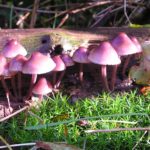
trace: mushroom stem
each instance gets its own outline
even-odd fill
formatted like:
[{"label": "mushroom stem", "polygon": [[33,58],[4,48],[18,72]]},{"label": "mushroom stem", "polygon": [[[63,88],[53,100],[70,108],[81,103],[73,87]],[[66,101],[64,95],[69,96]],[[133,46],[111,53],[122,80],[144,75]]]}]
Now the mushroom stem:
[{"label": "mushroom stem", "polygon": [[5,81],[4,76],[1,77],[1,82],[3,87],[5,91],[5,94],[6,96],[9,109],[10,110],[11,110],[10,103],[10,97],[14,99],[14,98],[11,93],[7,86],[6,82]]},{"label": "mushroom stem", "polygon": [[31,97],[32,93],[33,86],[35,83],[37,79],[37,74],[32,74],[30,85],[28,93],[26,97],[25,96],[25,100],[27,100]]},{"label": "mushroom stem", "polygon": [[82,63],[78,64],[80,65],[79,68],[79,77],[81,84],[83,81],[83,64]]},{"label": "mushroom stem", "polygon": [[55,85],[56,87],[56,81],[57,75],[55,71],[53,73],[53,87],[56,88]]},{"label": "mushroom stem", "polygon": [[15,82],[15,77],[14,75],[11,79],[11,84],[13,91],[14,94],[17,99],[17,92]]},{"label": "mushroom stem", "polygon": [[111,79],[110,88],[112,90],[114,90],[115,83],[116,81],[116,77],[118,66],[119,65],[116,65],[113,67]]},{"label": "mushroom stem", "polygon": [[107,74],[107,70],[106,65],[101,65],[101,69],[102,81],[104,85],[104,89],[108,92],[110,92],[109,85],[108,87]]},{"label": "mushroom stem", "polygon": [[125,72],[126,74],[126,70],[130,61],[132,55],[128,55],[130,56],[126,56],[128,57],[126,58],[123,66],[122,73],[123,78],[125,78],[126,77]]},{"label": "mushroom stem", "polygon": [[22,76],[20,71],[19,71],[17,76],[18,78],[18,91],[19,99],[23,98],[22,97],[22,91],[21,93],[22,85]]},{"label": "mushroom stem", "polygon": [[59,77],[55,85],[55,88],[58,88],[60,85],[62,79],[65,73],[65,70],[61,72]]},{"label": "mushroom stem", "polygon": [[39,100],[42,101],[43,97],[42,93],[41,95],[38,95]]}]

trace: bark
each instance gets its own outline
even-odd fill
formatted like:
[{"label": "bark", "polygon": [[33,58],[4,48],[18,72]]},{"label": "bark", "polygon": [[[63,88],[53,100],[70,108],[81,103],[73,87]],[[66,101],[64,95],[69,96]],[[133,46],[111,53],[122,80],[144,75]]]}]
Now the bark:
[{"label": "bark", "polygon": [[88,30],[82,29],[84,30],[75,30],[59,29],[41,28],[43,29],[37,28],[39,29],[10,29],[0,30],[0,51],[2,48],[9,39],[16,39],[20,42],[27,48],[29,54],[30,53],[39,48],[45,40],[49,41],[51,45],[55,46],[56,45],[60,44],[62,45],[67,43],[72,44],[73,47],[76,47],[84,43],[85,41],[92,44],[97,44],[101,41],[110,40],[116,36],[119,32],[125,32],[130,36],[136,36],[137,38],[141,43],[147,40],[150,40],[150,28],[134,28],[114,27],[110,27],[112,28],[106,27],[102,27],[100,28],[96,28]]}]

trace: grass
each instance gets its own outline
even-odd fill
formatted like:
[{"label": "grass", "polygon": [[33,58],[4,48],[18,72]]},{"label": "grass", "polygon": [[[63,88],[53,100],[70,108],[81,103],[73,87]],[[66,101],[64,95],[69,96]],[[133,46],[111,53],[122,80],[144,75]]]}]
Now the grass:
[{"label": "grass", "polygon": [[[150,122],[150,106],[149,102],[150,98],[150,94],[146,96],[138,95],[136,91],[132,91],[129,93],[111,95],[104,93],[96,97],[90,98],[86,98],[82,100],[79,99],[74,105],[70,105],[68,102],[70,98],[60,93],[52,97],[50,97],[44,100],[38,109],[32,108],[29,113],[22,113],[8,121],[0,124],[0,131],[3,138],[7,139],[13,143],[34,142],[40,140],[54,142],[58,141],[65,142],[76,145],[82,148],[84,143],[86,150],[113,149],[132,149],[137,143],[136,149],[148,149],[150,137],[149,138],[147,132],[139,142],[140,139],[144,133],[144,131],[127,131],[119,132],[103,133],[89,134],[84,132],[85,130],[94,129],[101,129],[124,128],[141,127],[145,127],[149,126]],[[84,126],[79,126],[77,122],[84,117],[88,121],[88,125],[83,127]]]}]

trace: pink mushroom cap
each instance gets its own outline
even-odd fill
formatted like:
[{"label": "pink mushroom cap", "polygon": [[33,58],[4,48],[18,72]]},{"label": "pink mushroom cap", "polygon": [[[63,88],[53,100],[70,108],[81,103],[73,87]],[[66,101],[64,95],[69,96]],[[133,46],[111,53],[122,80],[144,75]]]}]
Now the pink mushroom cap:
[{"label": "pink mushroom cap", "polygon": [[137,53],[139,51],[137,47],[136,46],[128,36],[126,33],[122,32],[120,33],[119,33],[117,37],[114,39],[113,39],[111,43],[114,48],[117,52],[119,56],[121,56],[133,54]]},{"label": "pink mushroom cap", "polygon": [[0,75],[4,72],[6,65],[7,67],[7,62],[6,58],[2,55],[0,53]]},{"label": "pink mushroom cap", "polygon": [[121,62],[121,61],[117,53],[114,48],[113,48],[109,42],[102,42],[97,48],[91,51],[90,52],[88,58],[90,61],[96,64],[103,65],[113,65],[120,64]]},{"label": "pink mushroom cap", "polygon": [[19,54],[23,55],[23,56],[27,55],[27,51],[26,50],[17,40],[13,39],[9,41],[8,41],[4,47],[3,48],[1,52],[4,56],[8,58],[12,58],[18,55]]},{"label": "pink mushroom cap", "polygon": [[9,62],[7,62],[7,60],[4,56],[0,54],[0,76],[11,76],[15,74],[13,72],[12,74],[9,70]]},{"label": "pink mushroom cap", "polygon": [[79,47],[74,53],[72,57],[73,60],[78,63],[89,63],[90,62],[88,58],[88,49],[84,47]]},{"label": "pink mushroom cap", "polygon": [[75,64],[71,57],[67,54],[62,54],[61,57],[63,61],[67,67],[72,66]]},{"label": "pink mushroom cap", "polygon": [[53,61],[55,62],[56,66],[53,71],[62,71],[66,69],[66,68],[65,64],[61,58],[61,56],[59,55],[57,55],[53,57]]},{"label": "pink mushroom cap", "polygon": [[24,63],[28,60],[25,56],[18,54],[20,55],[15,56],[17,57],[12,58],[12,59],[9,63],[9,70],[12,71],[19,72],[17,71],[22,71],[22,70]]},{"label": "pink mushroom cap", "polygon": [[54,61],[48,56],[41,54],[43,53],[37,52],[33,52],[29,59],[25,62],[23,67],[22,72],[26,74],[42,74],[52,71],[55,67],[56,65]]},{"label": "pink mushroom cap", "polygon": [[137,38],[135,37],[131,37],[132,42],[134,43],[137,48],[137,53],[143,52],[142,51],[142,47]]},{"label": "pink mushroom cap", "polygon": [[35,94],[41,95],[45,95],[51,92],[52,92],[52,86],[50,82],[46,80],[47,79],[43,77],[41,78],[40,78],[33,88],[32,92]]}]

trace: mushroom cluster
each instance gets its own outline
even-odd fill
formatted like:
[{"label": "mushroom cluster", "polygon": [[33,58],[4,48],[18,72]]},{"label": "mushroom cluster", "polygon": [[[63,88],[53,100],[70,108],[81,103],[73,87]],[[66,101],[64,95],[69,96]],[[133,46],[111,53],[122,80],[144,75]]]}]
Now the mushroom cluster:
[{"label": "mushroom cluster", "polygon": [[[100,65],[100,72],[101,78],[103,85],[104,90],[108,92],[114,90],[116,79],[118,66],[121,62],[122,58],[125,57],[126,59],[123,66],[122,75],[125,76],[126,69],[133,54],[137,57],[137,53],[141,53],[142,49],[138,41],[135,37],[130,37],[125,33],[121,32],[112,41],[106,41],[102,42],[98,45],[92,46],[92,50],[90,49],[91,45],[87,47],[80,46],[80,47],[76,49],[72,56],[68,54],[61,54],[63,53],[52,55],[45,55],[41,52],[35,51],[27,57],[27,51],[17,40],[13,39],[8,41],[2,50],[0,54],[0,72],[2,85],[5,91],[8,103],[8,106],[10,106],[10,99],[18,101],[22,101],[30,99],[33,93],[39,95],[39,99],[42,99],[43,95],[44,95],[56,90],[53,89],[59,88],[60,85],[66,70],[68,67],[72,67],[75,63],[79,65],[79,79],[81,84],[83,85],[84,74],[83,71],[83,64],[95,64]],[[31,81],[28,87],[26,94],[22,93],[23,87],[22,82],[24,74],[31,76]],[[107,65],[113,65],[112,70],[110,82],[107,78]],[[6,77],[9,77],[11,81],[11,87],[8,87],[5,81]],[[49,76],[45,76],[45,74],[49,74],[50,72],[52,76],[52,81]]]}]

